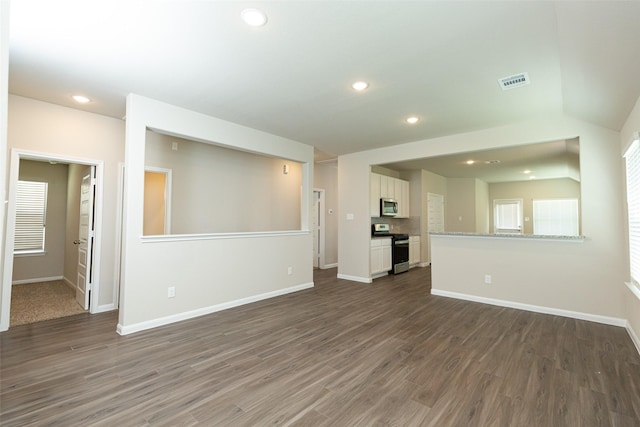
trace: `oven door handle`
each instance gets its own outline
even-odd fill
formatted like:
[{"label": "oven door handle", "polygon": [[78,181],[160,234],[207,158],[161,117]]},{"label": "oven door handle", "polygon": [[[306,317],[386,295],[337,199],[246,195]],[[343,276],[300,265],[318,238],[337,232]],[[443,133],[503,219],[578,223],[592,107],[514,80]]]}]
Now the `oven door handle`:
[{"label": "oven door handle", "polygon": [[396,245],[401,244],[408,244],[409,242],[409,240],[399,240],[394,242]]}]

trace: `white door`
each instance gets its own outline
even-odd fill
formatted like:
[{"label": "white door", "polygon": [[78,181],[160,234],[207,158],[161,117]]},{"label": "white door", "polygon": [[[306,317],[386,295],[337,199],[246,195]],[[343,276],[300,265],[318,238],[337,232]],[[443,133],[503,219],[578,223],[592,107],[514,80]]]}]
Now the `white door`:
[{"label": "white door", "polygon": [[[444,197],[441,195],[433,193],[427,193],[427,232],[444,232]],[[428,262],[431,263],[430,252],[430,235],[427,233],[427,254]]]},{"label": "white door", "polygon": [[320,191],[314,191],[313,196],[312,230],[313,238],[313,267],[318,269],[319,265],[319,257],[320,253],[319,246],[320,238],[319,240],[320,216]]},{"label": "white door", "polygon": [[92,280],[92,269],[94,234],[94,213],[95,181],[95,166],[90,166],[85,169],[82,179],[80,201],[79,226],[79,237],[75,242],[78,246],[78,266],[76,296],[77,301],[86,311],[89,307],[89,298]]}]

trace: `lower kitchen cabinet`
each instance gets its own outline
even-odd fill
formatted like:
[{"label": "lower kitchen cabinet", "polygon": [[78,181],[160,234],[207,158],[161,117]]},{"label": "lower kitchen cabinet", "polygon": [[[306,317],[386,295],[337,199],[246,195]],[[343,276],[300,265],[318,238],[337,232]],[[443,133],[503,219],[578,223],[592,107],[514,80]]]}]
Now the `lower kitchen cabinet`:
[{"label": "lower kitchen cabinet", "polygon": [[420,236],[409,236],[409,256],[410,266],[414,266],[420,263],[421,257]]},{"label": "lower kitchen cabinet", "polygon": [[392,267],[392,255],[391,238],[376,238],[371,240],[370,262],[371,274],[373,276],[379,276],[387,273]]}]

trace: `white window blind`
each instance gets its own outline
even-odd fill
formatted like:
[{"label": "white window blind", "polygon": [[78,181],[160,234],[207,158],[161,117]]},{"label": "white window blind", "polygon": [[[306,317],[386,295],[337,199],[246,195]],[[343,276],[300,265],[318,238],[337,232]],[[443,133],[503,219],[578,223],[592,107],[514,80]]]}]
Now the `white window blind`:
[{"label": "white window blind", "polygon": [[522,199],[503,199],[501,200],[494,200],[494,225],[495,233],[522,233]]},{"label": "white window blind", "polygon": [[575,236],[579,236],[579,222],[578,218],[579,212],[577,199],[554,199],[550,200],[533,200],[533,233],[537,235]]},{"label": "white window blind", "polygon": [[47,182],[17,181],[15,238],[14,243],[14,252],[19,253],[44,251],[45,228],[47,195]]},{"label": "white window blind", "polygon": [[631,278],[637,283],[640,283],[640,140],[636,139],[629,148],[625,154],[626,166],[628,214],[629,245]]}]

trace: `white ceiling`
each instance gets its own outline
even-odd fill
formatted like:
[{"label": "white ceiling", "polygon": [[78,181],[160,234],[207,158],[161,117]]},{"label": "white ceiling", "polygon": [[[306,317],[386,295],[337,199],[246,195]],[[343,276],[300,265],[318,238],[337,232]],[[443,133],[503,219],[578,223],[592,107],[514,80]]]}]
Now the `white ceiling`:
[{"label": "white ceiling", "polygon": [[579,147],[578,139],[572,139],[524,145],[443,156],[434,157],[381,165],[386,168],[398,171],[418,170],[423,169],[444,177],[453,178],[476,178],[489,183],[509,182],[548,179],[569,178],[580,182]]},{"label": "white ceiling", "polygon": [[[640,94],[640,1],[496,1],[258,1],[12,0],[9,87],[11,93],[120,118],[125,115],[125,96],[132,92],[315,146],[331,156],[495,126],[533,117],[561,112],[618,131]],[[258,28],[249,27],[240,20],[240,12],[247,7],[258,7],[268,14],[268,25]],[[497,79],[527,71],[531,84],[504,92],[500,89]],[[365,93],[355,93],[349,85],[360,78],[371,83]],[[94,100],[83,107],[73,103],[70,96],[79,92]],[[411,113],[422,119],[413,127],[402,122]]]}]

